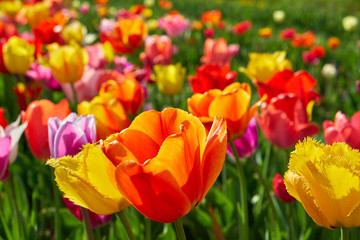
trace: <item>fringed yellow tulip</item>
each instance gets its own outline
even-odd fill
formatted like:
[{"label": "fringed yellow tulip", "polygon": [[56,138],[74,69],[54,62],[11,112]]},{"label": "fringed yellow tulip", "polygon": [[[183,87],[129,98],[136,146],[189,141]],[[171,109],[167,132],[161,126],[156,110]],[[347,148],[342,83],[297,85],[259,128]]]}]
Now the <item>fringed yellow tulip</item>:
[{"label": "fringed yellow tulip", "polygon": [[92,211],[98,214],[107,215],[118,212],[129,206],[129,204],[125,198],[119,192],[115,178],[116,167],[105,155],[102,150],[102,145],[89,144],[84,146],[84,149],[78,154],[73,157],[69,156],[56,159],[51,159],[46,163],[55,169],[55,179],[61,191],[64,191],[64,197],[69,199],[76,204]]},{"label": "fringed yellow tulip", "polygon": [[246,68],[242,68],[238,69],[247,76],[254,82],[258,81],[261,82],[265,82],[269,80],[276,71],[280,71],[286,69],[292,70],[292,65],[290,61],[286,57],[286,51],[278,51],[272,54],[270,53],[249,53],[249,58],[250,60]]},{"label": "fringed yellow tulip", "polygon": [[73,83],[79,80],[82,76],[84,70],[84,66],[88,63],[88,55],[86,51],[79,46],[65,45],[66,46],[56,47],[50,49],[49,61],[49,65],[56,80],[61,83]]},{"label": "fringed yellow tulip", "polygon": [[12,36],[3,46],[3,57],[5,66],[8,72],[15,74],[25,74],[29,69],[34,60],[34,54],[35,50],[35,46],[22,39],[16,36]]},{"label": "fringed yellow tulip", "polygon": [[180,63],[179,63],[175,65],[171,64],[172,65],[155,65],[154,67],[155,75],[153,78],[156,82],[159,89],[163,94],[171,96],[180,93],[183,87],[186,70],[186,69],[182,67]]},{"label": "fringed yellow tulip", "polygon": [[360,155],[359,151],[351,148],[345,143],[335,143],[332,145],[322,145],[308,137],[304,142],[298,143],[290,156],[289,169],[285,174],[285,183],[289,194],[302,203],[307,212],[318,225],[331,229],[342,227],[355,227],[360,226]]}]

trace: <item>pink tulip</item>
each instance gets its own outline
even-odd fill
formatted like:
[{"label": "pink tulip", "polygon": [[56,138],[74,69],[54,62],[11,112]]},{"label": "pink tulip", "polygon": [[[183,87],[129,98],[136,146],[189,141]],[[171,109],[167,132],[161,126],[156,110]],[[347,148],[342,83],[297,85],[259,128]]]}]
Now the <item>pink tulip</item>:
[{"label": "pink tulip", "polygon": [[164,35],[160,36],[156,35],[152,35],[152,36],[147,37],[145,41],[145,50],[140,56],[141,60],[145,62],[145,65],[151,67],[158,64],[164,65],[168,65],[172,63],[172,55],[174,52],[174,48],[171,40],[168,36]]},{"label": "pink tulip", "polygon": [[175,14],[167,14],[158,20],[158,27],[161,29],[165,30],[166,34],[170,36],[171,37],[176,37],[182,35],[186,29],[189,24],[189,20],[184,18],[184,16],[178,13],[173,13]]},{"label": "pink tulip", "polygon": [[25,77],[32,80],[39,81],[43,82],[48,89],[56,91],[60,91],[61,90],[61,86],[60,85],[54,77],[52,73],[51,69],[43,67],[43,66],[37,63],[33,63],[30,67],[30,68],[26,73]]},{"label": "pink tulip", "polygon": [[233,56],[237,54],[239,52],[239,48],[240,48],[238,44],[232,44],[228,45],[225,39],[221,38],[217,40],[209,38],[205,40],[204,49],[204,55],[201,59],[201,62],[205,64],[215,64],[217,63],[223,65],[230,62]]},{"label": "pink tulip", "polygon": [[99,69],[105,68],[108,63],[108,62],[104,57],[104,51],[101,43],[96,43],[98,44],[90,45],[84,47],[87,52],[89,56],[89,60],[88,65],[92,68],[96,69],[101,68]]},{"label": "pink tulip", "polygon": [[9,159],[11,142],[11,138],[10,136],[6,136],[4,137],[0,137],[0,146],[1,144],[0,153],[0,181],[3,181],[7,179],[9,175],[9,171],[8,169],[9,163]]},{"label": "pink tulip", "polygon": [[335,114],[335,120],[334,122],[327,120],[323,122],[324,136],[325,141],[327,144],[331,144],[335,142],[345,142],[353,148],[360,149],[360,137],[359,139],[360,131],[360,111],[357,112],[351,117],[350,121],[347,116],[339,111]]}]

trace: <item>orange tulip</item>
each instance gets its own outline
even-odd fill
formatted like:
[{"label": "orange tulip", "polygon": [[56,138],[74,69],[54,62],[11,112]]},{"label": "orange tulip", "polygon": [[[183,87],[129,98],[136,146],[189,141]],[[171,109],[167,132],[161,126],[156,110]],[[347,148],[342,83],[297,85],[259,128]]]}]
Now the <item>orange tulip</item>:
[{"label": "orange tulip", "polygon": [[300,34],[296,34],[292,40],[291,44],[293,47],[306,48],[311,46],[315,43],[316,39],[316,38],[315,34],[311,31],[307,31],[307,32]]},{"label": "orange tulip", "polygon": [[65,99],[61,100],[57,105],[48,100],[43,99],[38,101],[34,101],[27,107],[26,111],[21,111],[22,122],[28,122],[28,126],[25,130],[25,135],[30,148],[34,156],[40,160],[45,161],[50,157],[49,149],[48,134],[48,119],[51,117],[56,117],[61,120],[65,119],[67,115],[71,113],[68,101]]},{"label": "orange tulip", "polygon": [[255,114],[261,102],[260,100],[249,109],[251,94],[251,90],[249,84],[236,82],[226,87],[223,91],[217,89],[213,89],[208,91],[203,94],[197,93],[187,100],[188,111],[198,117],[208,130],[215,116],[220,116],[226,119],[228,128],[229,140],[233,140],[243,135],[250,121]]},{"label": "orange tulip", "polygon": [[225,159],[227,139],[226,123],[221,117],[215,117],[213,125],[207,138],[205,129],[199,119],[180,109],[167,108],[163,112],[149,111],[141,113],[132,123],[129,128],[116,135],[109,137],[104,144],[104,153],[116,167],[115,177],[120,192],[132,205],[144,215],[152,220],[166,223],[172,222],[186,214],[200,203],[216,180],[221,171]]},{"label": "orange tulip", "polygon": [[120,81],[110,80],[102,84],[99,94],[100,96],[106,92],[111,93],[113,97],[119,100],[124,108],[125,112],[129,115],[134,116],[140,109],[145,99],[145,91],[143,87],[136,80],[132,74],[128,74]]},{"label": "orange tulip", "polygon": [[115,98],[109,93],[103,93],[102,95],[94,97],[91,102],[85,101],[81,102],[77,107],[78,113],[80,115],[85,115],[92,114],[95,116],[96,122],[97,140],[104,139],[108,136],[112,134],[120,131],[129,126],[130,122],[120,101]]}]

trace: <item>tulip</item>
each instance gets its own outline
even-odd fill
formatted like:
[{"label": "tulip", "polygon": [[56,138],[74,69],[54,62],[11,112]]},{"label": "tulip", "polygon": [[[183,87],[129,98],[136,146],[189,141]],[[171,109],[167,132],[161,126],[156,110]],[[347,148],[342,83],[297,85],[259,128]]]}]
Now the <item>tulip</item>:
[{"label": "tulip", "polygon": [[237,139],[243,135],[250,121],[254,116],[261,102],[259,101],[249,108],[250,104],[251,92],[250,86],[246,83],[241,83],[236,82],[226,87],[223,91],[217,89],[213,89],[208,91],[203,94],[197,93],[187,100],[187,103],[189,112],[198,117],[208,130],[209,130],[215,116],[220,116],[226,119],[228,128],[228,137],[230,141]]},{"label": "tulip", "polygon": [[6,68],[4,61],[3,50],[4,43],[0,42],[0,73],[4,74],[8,74],[9,72]]},{"label": "tulip", "polygon": [[9,163],[9,159],[11,142],[11,138],[10,136],[6,136],[4,137],[0,137],[0,146],[1,144],[0,153],[0,181],[3,181],[7,179],[9,175],[10,174],[8,169]]},{"label": "tulip", "polygon": [[163,94],[171,96],[180,93],[183,87],[186,70],[186,69],[182,67],[180,63],[175,64],[177,65],[172,64],[170,65],[155,65],[154,68],[155,76],[152,77],[152,80],[156,82],[159,89]]},{"label": "tulip", "polygon": [[159,29],[161,29],[165,30],[166,34],[170,36],[171,37],[177,37],[183,34],[188,26],[189,24],[189,20],[187,19],[182,15],[176,12],[175,12],[171,14],[167,14],[158,20],[158,25]]},{"label": "tulip", "polygon": [[88,14],[88,13],[90,9],[90,4],[86,2],[84,3],[82,3],[79,7],[79,11],[83,14],[85,15]]},{"label": "tulip", "polygon": [[68,101],[65,99],[61,100],[57,105],[48,100],[43,99],[38,101],[34,101],[27,107],[26,111],[21,112],[22,122],[28,122],[28,126],[25,131],[25,136],[29,145],[30,149],[34,156],[40,160],[44,161],[48,159],[50,155],[48,133],[48,119],[51,117],[56,117],[60,119],[64,119],[71,112]]},{"label": "tulip", "polygon": [[86,51],[80,47],[77,46],[65,45],[66,46],[56,47],[50,50],[49,59],[49,64],[53,74],[56,80],[60,83],[73,83],[77,81],[81,78],[83,74],[84,68],[88,61],[88,55]]},{"label": "tulip", "polygon": [[238,44],[232,44],[228,45],[225,39],[223,38],[216,40],[209,38],[205,40],[204,47],[204,55],[200,60],[202,63],[207,64],[217,64],[224,65],[231,62],[232,57],[238,53],[240,48]]},{"label": "tulip", "polygon": [[144,53],[142,53],[140,57],[142,61],[144,61],[146,66],[153,67],[151,66],[159,64],[162,65],[167,65],[172,63],[172,56],[175,50],[171,40],[167,35],[157,36],[159,35],[151,35],[153,36],[148,36],[145,41],[145,49]]},{"label": "tulip", "polygon": [[247,75],[252,81],[265,82],[271,78],[275,72],[287,69],[291,70],[292,66],[291,62],[285,58],[287,52],[283,51],[278,51],[272,54],[268,53],[249,53],[250,60],[246,68],[240,68],[239,70]]},{"label": "tulip", "polygon": [[327,41],[327,45],[329,48],[334,50],[335,49],[339,47],[340,43],[340,39],[337,37],[330,37]]},{"label": "tulip", "polygon": [[212,38],[215,34],[215,30],[212,28],[204,28],[203,33],[206,38]]},{"label": "tulip", "polygon": [[296,201],[296,199],[290,195],[289,194],[286,189],[285,182],[284,184],[284,180],[282,177],[278,172],[274,177],[273,180],[273,190],[275,194],[276,197],[283,202],[288,203]]},{"label": "tulip", "polygon": [[54,158],[58,158],[69,155],[74,155],[78,153],[82,147],[88,143],[92,143],[96,141],[96,132],[95,119],[93,115],[85,116],[83,115],[79,117],[74,113],[71,113],[62,121],[55,117],[48,120],[48,131],[49,143],[50,155]]},{"label": "tulip", "polygon": [[84,149],[75,156],[66,156],[58,159],[53,158],[47,161],[47,164],[54,168],[55,180],[61,191],[64,192],[64,197],[69,199],[72,202],[97,214],[108,215],[118,212],[129,206],[129,204],[126,200],[120,193],[116,184],[115,177],[116,166],[106,157],[102,150],[102,145],[91,145],[89,144],[84,146]]},{"label": "tulip", "polygon": [[216,9],[215,10],[207,11],[202,13],[201,20],[204,24],[209,25],[218,26],[219,22],[220,23],[222,16],[222,14],[220,10]]},{"label": "tulip", "polygon": [[282,23],[284,20],[286,15],[284,11],[280,10],[277,10],[273,12],[273,18],[274,22],[278,23]]},{"label": "tulip", "polygon": [[342,19],[342,24],[345,31],[353,31],[356,27],[358,23],[358,19],[354,16],[347,16]]},{"label": "tulip", "polygon": [[295,37],[296,31],[294,28],[288,28],[280,32],[279,37],[280,35],[281,40],[291,40]]},{"label": "tulip", "polygon": [[106,91],[112,94],[112,96],[119,100],[124,108],[125,111],[128,115],[133,116],[139,111],[143,104],[145,99],[145,92],[144,87],[139,84],[131,73],[127,75],[130,77],[126,77],[123,81],[119,82],[112,80],[107,81],[102,85],[100,90],[99,95],[103,95]]},{"label": "tulip", "polygon": [[18,0],[14,1],[1,1],[0,4],[0,8],[2,13],[11,18],[15,17],[18,12],[20,11],[23,6],[22,1]]},{"label": "tulip", "polygon": [[226,123],[222,118],[216,117],[207,138],[205,129],[199,119],[180,109],[167,108],[163,112],[149,111],[141,113],[132,123],[129,128],[116,135],[111,136],[105,143],[105,154],[116,166],[115,180],[120,191],[137,210],[147,217],[155,221],[167,223],[172,222],[188,213],[193,208],[200,204],[204,197],[216,180],[224,163],[226,152]]},{"label": "tulip", "polygon": [[31,68],[27,71],[25,76],[27,80],[39,81],[43,83],[48,89],[56,91],[60,91],[61,87],[54,77],[51,70],[47,68],[46,68],[41,65],[37,63],[33,63],[30,67]]},{"label": "tulip", "polygon": [[312,136],[319,132],[319,128],[314,124],[309,123],[309,117],[306,111],[306,108],[300,99],[293,94],[281,94],[271,99],[270,103],[263,103],[261,107],[261,114],[256,114],[256,118],[260,128],[265,136],[270,142],[278,147],[286,149],[293,147],[298,141],[303,139],[308,136]]},{"label": "tulip", "polygon": [[33,28],[37,26],[39,22],[48,19],[50,16],[50,10],[47,2],[38,2],[36,4],[30,5],[26,8],[25,16],[31,28]]},{"label": "tulip", "polygon": [[189,82],[191,86],[193,93],[203,93],[211,89],[218,89],[223,90],[227,86],[233,83],[237,77],[237,73],[234,71],[230,71],[230,65],[229,63],[223,66],[218,64],[206,64],[196,68],[196,76],[189,76]]},{"label": "tulip", "polygon": [[159,0],[159,4],[158,2],[159,7],[163,9],[170,10],[173,6],[172,2],[171,2],[167,0]]},{"label": "tulip", "polygon": [[60,44],[64,42],[61,36],[61,31],[63,27],[62,24],[66,21],[64,16],[63,15],[59,15],[59,16],[60,17],[43,20],[38,23],[35,28],[32,29],[33,32],[35,37],[35,41],[39,44],[45,44],[56,43]]},{"label": "tulip", "polygon": [[302,53],[302,57],[305,64],[313,65],[315,66],[319,64],[319,59],[315,52],[311,51],[305,51]]},{"label": "tulip", "polygon": [[252,22],[250,21],[243,21],[241,22],[240,22],[234,25],[231,31],[235,34],[238,35],[243,35],[247,33],[252,27]]},{"label": "tulip", "polygon": [[294,47],[307,48],[314,44],[316,40],[316,36],[315,35],[312,31],[310,31],[300,34],[295,34],[294,38],[292,39],[291,44]]},{"label": "tulip", "polygon": [[2,108],[0,108],[0,125],[3,129],[4,128],[8,125],[7,119],[6,121],[5,114],[4,116],[5,110]]},{"label": "tulip", "polygon": [[[105,49],[101,43],[97,43],[97,44],[85,46],[84,48],[88,54],[89,58],[88,66],[95,69],[101,69],[105,68],[108,63],[107,59],[105,57]],[[109,45],[109,42],[107,42],[103,44]],[[110,52],[112,48],[110,43],[110,45]],[[112,60],[113,60],[113,58],[109,58]],[[111,51],[110,54],[111,56]]]},{"label": "tulip", "polygon": [[[250,157],[253,153],[255,153],[258,147],[258,132],[256,123],[256,119],[253,117],[249,123],[247,127],[243,136],[233,141],[234,145],[239,157],[242,158],[246,158]],[[231,148],[232,147],[228,144],[227,154],[233,155]]]},{"label": "tulip", "polygon": [[267,28],[263,28],[259,29],[258,33],[260,37],[261,36],[263,38],[270,38],[272,35],[272,28],[266,27]]},{"label": "tulip", "polygon": [[356,112],[351,118],[351,120],[348,119],[346,115],[338,111],[335,116],[335,120],[334,122],[327,120],[323,122],[324,136],[325,142],[328,144],[332,144],[335,142],[345,142],[351,147],[360,150],[360,141],[359,137],[360,131],[360,111]]},{"label": "tulip", "polygon": [[3,46],[3,56],[4,64],[8,72],[15,74],[25,74],[30,67],[34,60],[35,47],[31,44],[24,40],[16,36],[12,36]]},{"label": "tulip", "polygon": [[94,97],[90,102],[86,101],[81,102],[77,107],[78,114],[83,115],[93,114],[96,120],[96,134],[98,140],[103,139],[112,134],[120,131],[128,127],[130,123],[130,121],[120,101],[113,97],[110,92],[100,96]]},{"label": "tulip", "polygon": [[[97,228],[105,225],[111,221],[112,217],[112,215],[99,215],[94,213],[94,212],[87,210],[92,228]],[[80,206],[77,205],[72,202],[68,199],[67,198],[63,198],[63,202],[64,204],[69,210],[78,220],[82,221],[83,219]]]},{"label": "tulip", "polygon": [[337,74],[337,70],[335,64],[327,63],[326,65],[325,63],[321,71],[322,76],[327,79],[331,79],[335,77]]},{"label": "tulip", "polygon": [[269,81],[265,83],[257,82],[258,90],[260,96],[266,95],[268,104],[274,96],[275,97],[282,93],[292,93],[296,95],[303,103],[306,107],[310,101],[317,101],[320,97],[318,93],[313,89],[316,85],[316,80],[310,74],[305,71],[299,71],[295,72],[286,69],[286,70],[276,72]]},{"label": "tulip", "polygon": [[335,143],[331,145],[320,144],[308,137],[304,142],[297,144],[295,150],[290,154],[289,169],[284,175],[287,192],[303,204],[306,211],[317,225],[331,229],[335,229],[341,227],[347,228],[360,226],[359,216],[360,214],[360,202],[358,201],[360,193],[360,178],[358,173],[360,169],[360,154],[358,150],[354,150],[345,143]]},{"label": "tulip", "polygon": [[74,43],[81,45],[86,34],[87,34],[87,30],[85,26],[78,21],[74,21],[64,27],[62,31],[62,35],[64,39],[67,44]]}]

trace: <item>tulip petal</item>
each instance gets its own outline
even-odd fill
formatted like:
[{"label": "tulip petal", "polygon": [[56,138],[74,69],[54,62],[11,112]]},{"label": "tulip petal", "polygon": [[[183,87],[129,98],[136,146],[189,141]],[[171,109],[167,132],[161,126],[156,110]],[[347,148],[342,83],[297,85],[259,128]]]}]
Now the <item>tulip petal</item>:
[{"label": "tulip petal", "polygon": [[153,174],[152,170],[157,167],[162,170],[163,166],[156,162],[152,163],[151,170],[148,170],[147,165],[142,166],[133,161],[126,161],[117,166],[116,172],[116,176],[118,187],[121,192],[130,202],[138,210],[147,217],[155,221],[166,223],[171,222],[183,216],[191,210],[191,204],[172,175],[169,171],[164,171]]},{"label": "tulip petal", "polygon": [[0,147],[1,145],[0,152],[0,181],[6,180],[9,175],[9,169],[8,171],[9,163],[9,158],[11,143],[11,138],[10,136],[6,136],[4,137],[0,137]]}]

